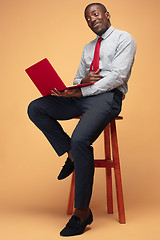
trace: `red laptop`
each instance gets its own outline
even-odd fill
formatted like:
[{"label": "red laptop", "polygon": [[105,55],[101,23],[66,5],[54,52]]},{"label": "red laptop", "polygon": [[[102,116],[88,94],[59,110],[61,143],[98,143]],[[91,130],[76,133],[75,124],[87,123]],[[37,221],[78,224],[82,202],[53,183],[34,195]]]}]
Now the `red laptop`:
[{"label": "red laptop", "polygon": [[51,94],[51,90],[54,90],[54,88],[57,88],[57,90],[62,91],[68,88],[82,87],[93,84],[94,83],[89,83],[74,85],[68,87],[67,88],[59,76],[50,63],[47,58],[44,58],[44,59],[31,66],[25,70],[31,79],[43,96],[49,95]]}]

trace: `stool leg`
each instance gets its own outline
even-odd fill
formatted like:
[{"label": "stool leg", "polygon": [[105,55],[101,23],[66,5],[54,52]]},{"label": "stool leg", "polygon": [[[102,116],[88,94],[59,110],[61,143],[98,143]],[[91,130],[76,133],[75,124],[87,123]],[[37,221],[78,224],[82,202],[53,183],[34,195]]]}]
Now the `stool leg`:
[{"label": "stool leg", "polygon": [[124,204],[123,197],[122,186],[121,175],[120,170],[119,168],[115,168],[115,180],[116,184],[117,200],[118,207],[119,217],[119,222],[122,223],[126,223],[125,216]]},{"label": "stool leg", "polygon": [[73,212],[74,199],[75,191],[75,170],[72,175],[71,184],[70,189],[69,200],[68,201],[67,214],[71,215]]},{"label": "stool leg", "polygon": [[113,212],[113,201],[112,186],[112,175],[111,168],[106,168],[106,172],[107,188],[107,204],[108,214],[112,214]]},{"label": "stool leg", "polygon": [[124,223],[126,222],[125,218],[125,214],[124,203],[123,197],[122,182],[121,177],[120,164],[119,160],[118,145],[117,137],[116,128],[115,120],[114,120],[110,123],[111,125],[111,135],[112,145],[113,161],[115,162],[115,166],[114,170],[115,174],[115,181],[116,185],[117,201],[119,217],[119,221],[120,223]]},{"label": "stool leg", "polygon": [[[112,182],[112,173],[111,168],[106,168],[106,178],[107,194],[107,205],[108,213],[111,214],[113,213],[113,199]],[[110,143],[110,139],[109,124],[104,130],[104,142],[105,156],[105,160],[107,160],[111,159],[111,154]]]}]

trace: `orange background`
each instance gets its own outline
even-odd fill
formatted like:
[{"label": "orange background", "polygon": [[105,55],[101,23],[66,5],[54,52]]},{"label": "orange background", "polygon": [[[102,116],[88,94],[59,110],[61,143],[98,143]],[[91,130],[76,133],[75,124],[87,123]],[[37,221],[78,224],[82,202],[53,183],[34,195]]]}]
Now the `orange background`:
[{"label": "orange background", "polygon": [[[0,181],[0,209],[5,211],[32,209],[46,209],[65,212],[67,204],[70,181],[70,177],[59,183],[56,178],[66,158],[66,154],[59,158],[39,130],[29,120],[26,112],[28,104],[34,99],[40,97],[40,94],[23,70],[43,58],[47,57],[67,85],[71,85],[79,64],[84,45],[96,37],[91,31],[85,21],[83,13],[85,6],[91,2],[87,0],[80,1],[26,0],[0,1],[1,56],[0,61],[1,69],[0,73],[1,79],[1,119],[0,130],[1,134]],[[123,103],[122,113],[124,120],[117,123],[125,203],[126,210],[135,212],[134,218],[138,219],[136,213],[143,207],[145,215],[154,205],[157,213],[159,207],[160,197],[159,185],[160,179],[160,168],[159,145],[160,133],[159,129],[160,115],[160,109],[159,105],[160,97],[159,65],[160,47],[159,18],[160,4],[159,0],[136,0],[132,1],[124,0],[111,0],[103,3],[111,14],[111,23],[115,28],[127,31],[135,38],[137,45],[137,51],[136,58],[129,84],[129,91]],[[105,202],[105,171],[98,169],[95,174],[94,191],[91,204],[93,209],[104,208]],[[103,157],[102,136],[95,143],[95,156]],[[77,120],[73,120],[61,123],[65,130],[71,134]]]}]

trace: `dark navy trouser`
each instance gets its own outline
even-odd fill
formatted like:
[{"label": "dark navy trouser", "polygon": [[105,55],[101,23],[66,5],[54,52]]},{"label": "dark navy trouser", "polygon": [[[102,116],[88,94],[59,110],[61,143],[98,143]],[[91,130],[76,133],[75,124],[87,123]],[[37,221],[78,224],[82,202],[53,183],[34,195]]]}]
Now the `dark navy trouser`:
[{"label": "dark navy trouser", "polygon": [[[75,168],[75,208],[85,208],[89,206],[92,190],[94,171],[94,162],[93,153],[91,145],[97,138],[106,126],[117,116],[118,116],[121,110],[122,101],[122,97],[116,89],[108,92],[93,96],[77,98],[70,98],[51,96],[42,97],[31,102],[28,108],[28,113],[29,117],[34,123],[44,134],[58,155],[60,156],[67,152],[71,149]],[[57,120],[66,120],[74,118],[80,116],[82,116],[73,132],[71,138],[66,134],[60,124]]]}]

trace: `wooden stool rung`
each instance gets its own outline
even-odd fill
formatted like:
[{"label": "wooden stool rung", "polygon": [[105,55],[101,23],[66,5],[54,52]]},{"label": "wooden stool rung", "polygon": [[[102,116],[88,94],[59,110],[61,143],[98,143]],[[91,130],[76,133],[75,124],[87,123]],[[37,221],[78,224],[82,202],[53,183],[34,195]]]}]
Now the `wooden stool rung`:
[{"label": "wooden stool rung", "polygon": [[108,160],[97,159],[95,160],[94,161],[94,166],[97,167],[101,167],[106,168],[104,167],[113,168],[115,167],[115,163],[111,160],[106,159]]}]

